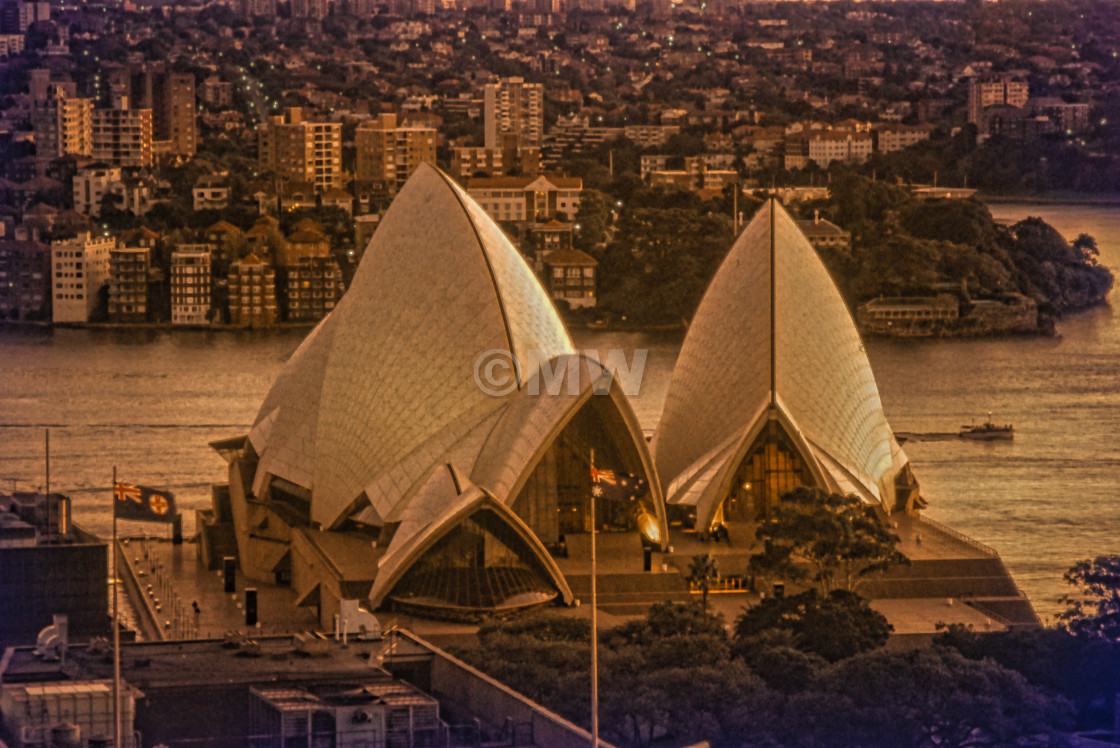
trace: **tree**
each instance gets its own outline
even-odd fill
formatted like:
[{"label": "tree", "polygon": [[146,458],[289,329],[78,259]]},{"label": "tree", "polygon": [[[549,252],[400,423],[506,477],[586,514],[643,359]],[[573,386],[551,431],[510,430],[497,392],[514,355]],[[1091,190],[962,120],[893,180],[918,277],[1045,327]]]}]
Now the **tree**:
[{"label": "tree", "polygon": [[828,661],[818,654],[804,651],[798,648],[792,630],[777,629],[764,632],[750,638],[734,648],[735,654],[740,657],[751,670],[764,680],[769,687],[785,694],[792,694],[804,691],[811,685],[821,671],[828,665]]},{"label": "tree", "polygon": [[855,590],[860,580],[868,574],[885,569],[892,563],[910,563],[896,548],[899,538],[888,531],[858,497],[829,493],[817,488],[800,487],[783,495],[770,518],[759,524],[755,536],[763,542],[764,550],[751,556],[750,571],[764,576],[779,575],[794,581],[808,579],[817,584],[819,590],[824,596],[835,589]]},{"label": "tree", "polygon": [[791,699],[781,724],[790,734],[776,736],[780,744],[827,746],[872,745],[943,746],[1016,745],[1055,745],[1056,733],[1070,726],[1070,704],[1030,684],[1023,676],[990,660],[972,661],[951,650],[934,647],[898,652],[874,651],[841,661],[820,676],[813,688]]},{"label": "tree", "polygon": [[736,620],[734,638],[736,651],[741,655],[758,646],[757,637],[776,631],[789,631],[792,636],[792,645],[803,652],[814,654],[833,662],[880,647],[887,642],[892,628],[884,616],[871,608],[867,600],[846,590],[837,590],[822,598],[814,589],[794,596],[764,598],[760,603],[748,609]]},{"label": "tree", "polygon": [[598,259],[602,257],[602,246],[606,239],[611,217],[611,210],[608,197],[597,190],[584,190],[581,195],[580,206],[576,215],[575,220],[579,227],[574,233],[573,240],[574,247],[590,254]]},{"label": "tree", "polygon": [[708,599],[711,583],[718,578],[718,571],[716,563],[710,554],[695,555],[690,562],[688,580],[690,584],[698,586],[702,594],[702,603],[704,610],[708,609]]},{"label": "tree", "polygon": [[978,633],[960,624],[949,626],[933,640],[935,645],[952,648],[971,660],[989,659],[1024,676],[1031,683],[1070,700],[1076,706],[1078,730],[1109,728],[1113,723],[1113,698],[1120,689],[1120,643],[1108,640],[1077,636],[1062,628],[1036,628]]},{"label": "tree", "polygon": [[[600,258],[600,272],[605,284],[601,298],[602,305],[641,324],[678,324],[691,318],[710,280],[732,241],[731,224],[727,217],[686,208],[628,207],[619,222],[617,236]],[[633,204],[640,199],[636,193]]]},{"label": "tree", "polygon": [[1077,636],[1112,641],[1120,641],[1120,555],[1104,555],[1091,560],[1082,560],[1073,565],[1064,575],[1065,581],[1077,589],[1077,593],[1065,596],[1060,600],[1066,605],[1066,609],[1059,617],[1069,631]]},{"label": "tree", "polygon": [[609,640],[634,644],[647,644],[655,640],[681,636],[709,636],[726,639],[722,617],[712,614],[694,602],[680,603],[666,601],[653,604],[644,618],[634,620],[621,625],[612,630]]},{"label": "tree", "polygon": [[632,657],[631,652],[620,652],[605,658],[602,681],[601,719],[610,740],[624,745],[649,746],[660,737],[666,740],[664,744],[685,745],[705,740],[717,745],[765,744],[772,715],[776,716],[779,700],[760,678],[752,673],[740,662],[694,665],[682,657],[671,667],[614,670],[615,661]]}]

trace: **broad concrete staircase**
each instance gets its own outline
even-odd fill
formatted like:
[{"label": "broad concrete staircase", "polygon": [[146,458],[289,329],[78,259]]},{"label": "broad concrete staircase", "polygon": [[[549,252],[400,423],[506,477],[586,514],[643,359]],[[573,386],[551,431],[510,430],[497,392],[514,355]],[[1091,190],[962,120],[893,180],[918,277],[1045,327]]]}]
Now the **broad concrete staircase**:
[{"label": "broad concrete staircase", "polygon": [[[613,615],[625,616],[644,615],[652,604],[669,600],[683,603],[691,600],[688,584],[675,569],[667,572],[648,573],[644,572],[600,573],[597,578],[597,594],[599,609]],[[591,578],[589,573],[585,575],[567,574],[567,580],[576,598],[580,599],[582,605],[589,605],[591,601]]]}]

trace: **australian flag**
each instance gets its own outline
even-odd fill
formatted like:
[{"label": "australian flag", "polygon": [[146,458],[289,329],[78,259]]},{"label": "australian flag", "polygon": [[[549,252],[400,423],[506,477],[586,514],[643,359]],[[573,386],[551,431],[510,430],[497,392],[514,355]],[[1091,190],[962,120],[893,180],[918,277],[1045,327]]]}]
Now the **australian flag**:
[{"label": "australian flag", "polygon": [[114,506],[115,516],[119,519],[153,522],[173,523],[176,515],[175,503],[173,494],[167,491],[141,486],[117,483],[114,488]]},{"label": "australian flag", "polygon": [[628,473],[622,473],[610,470],[602,470],[591,466],[592,494],[598,499],[631,503],[637,503],[648,490],[648,485],[645,479]]}]

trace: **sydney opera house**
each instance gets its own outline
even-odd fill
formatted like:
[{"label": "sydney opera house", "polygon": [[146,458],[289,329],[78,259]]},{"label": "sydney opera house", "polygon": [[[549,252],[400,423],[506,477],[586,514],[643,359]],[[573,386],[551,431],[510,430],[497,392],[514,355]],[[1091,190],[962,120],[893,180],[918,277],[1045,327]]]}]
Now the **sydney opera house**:
[{"label": "sydney opera house", "polygon": [[[858,496],[883,518],[912,516],[920,505],[918,484],[886,421],[864,347],[836,287],[797,225],[775,200],[764,205],[735,242],[706,294],[683,342],[659,425],[648,443],[619,381],[575,346],[540,282],[507,237],[462,189],[435,168],[423,165],[401,190],[373,237],[347,294],[293,354],[261,406],[248,435],[212,444],[229,463],[229,485],[215,488],[213,508],[199,514],[203,553],[214,567],[223,556],[235,556],[246,577],[291,587],[300,605],[314,608],[327,627],[343,600],[359,600],[368,610],[405,610],[423,616],[464,620],[537,606],[578,604],[571,559],[583,553],[594,525],[634,581],[668,569],[672,546],[704,547],[711,529],[755,522],[793,487],[807,485]],[[592,453],[595,465],[643,478],[649,489],[631,502],[599,501],[592,517]],[[507,387],[482,386],[479,373],[505,372]]]}]

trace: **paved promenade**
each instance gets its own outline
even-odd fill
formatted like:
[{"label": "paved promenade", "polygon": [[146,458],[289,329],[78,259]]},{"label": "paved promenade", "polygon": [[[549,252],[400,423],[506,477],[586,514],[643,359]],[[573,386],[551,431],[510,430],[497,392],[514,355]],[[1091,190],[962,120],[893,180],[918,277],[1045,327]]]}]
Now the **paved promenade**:
[{"label": "paved promenade", "polygon": [[[126,563],[122,570],[126,587],[134,585],[130,596],[143,629],[144,638],[161,640],[203,638],[220,638],[230,631],[262,634],[286,634],[319,629],[313,608],[295,608],[296,596],[291,589],[256,583],[239,575],[235,581],[236,593],[225,594],[222,573],[205,569],[198,558],[199,546],[189,541],[177,546],[165,538],[121,538],[120,544]],[[244,594],[246,587],[258,589],[258,626],[250,627],[245,625]]]}]

